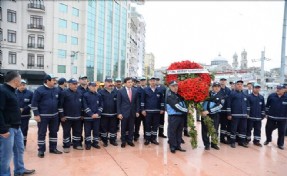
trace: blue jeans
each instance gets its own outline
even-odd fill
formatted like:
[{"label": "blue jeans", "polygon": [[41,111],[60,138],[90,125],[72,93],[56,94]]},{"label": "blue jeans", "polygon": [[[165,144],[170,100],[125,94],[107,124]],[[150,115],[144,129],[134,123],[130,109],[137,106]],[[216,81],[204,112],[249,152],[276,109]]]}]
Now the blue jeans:
[{"label": "blue jeans", "polygon": [[21,174],[25,171],[23,158],[24,150],[23,135],[20,127],[19,129],[10,128],[9,130],[10,136],[7,138],[0,136],[0,175],[3,176],[9,176],[11,175],[10,170],[10,163],[13,155],[14,165],[14,174]]}]

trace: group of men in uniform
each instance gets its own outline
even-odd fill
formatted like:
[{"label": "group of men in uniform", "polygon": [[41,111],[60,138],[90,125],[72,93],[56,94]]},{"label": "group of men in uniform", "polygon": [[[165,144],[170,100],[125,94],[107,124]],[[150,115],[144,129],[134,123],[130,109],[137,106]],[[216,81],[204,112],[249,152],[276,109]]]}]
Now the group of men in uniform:
[{"label": "group of men in uniform", "polygon": [[[165,86],[159,84],[159,79],[155,77],[151,77],[148,81],[150,85],[148,87],[146,78],[137,79],[129,77],[124,79],[124,87],[120,79],[116,79],[114,84],[112,78],[106,77],[103,90],[99,88],[96,82],[88,82],[87,76],[80,76],[78,80],[71,78],[68,82],[65,78],[61,78],[57,81],[56,77],[50,74],[44,77],[44,84],[40,86],[33,92],[29,91],[25,80],[21,80],[21,85],[16,92],[21,110],[22,123],[21,127],[24,135],[24,143],[26,147],[29,120],[31,116],[30,110],[32,110],[38,126],[38,157],[44,158],[46,150],[46,139],[47,128],[49,131],[49,153],[62,154],[57,148],[58,131],[61,123],[63,131],[63,148],[65,153],[69,153],[71,145],[75,150],[83,150],[83,140],[85,145],[85,149],[90,151],[91,147],[100,149],[99,141],[103,141],[103,146],[107,147],[109,143],[117,147],[117,131],[121,125],[121,147],[123,148],[127,145],[134,146],[133,141],[138,141],[141,123],[143,124],[144,144],[148,145],[151,143],[158,145],[157,137],[161,137],[165,138],[163,124],[164,126],[165,98],[166,90]],[[84,131],[84,136],[81,135]]]},{"label": "group of men in uniform", "polygon": [[[85,145],[85,149],[90,151],[91,147],[100,149],[99,141],[102,140],[104,148],[109,144],[117,146],[117,131],[121,125],[121,147],[125,148],[127,144],[131,146],[135,146],[133,142],[138,140],[140,136],[140,127],[143,123],[144,145],[159,144],[157,137],[167,138],[164,134],[164,113],[167,112],[169,121],[168,132],[170,149],[173,154],[176,150],[185,151],[180,146],[183,141],[181,136],[186,123],[188,110],[182,97],[177,94],[178,86],[176,81],[169,82],[169,89],[159,83],[159,78],[151,77],[148,81],[148,87],[146,78],[135,79],[130,77],[125,78],[123,87],[121,80],[117,79],[114,84],[112,78],[105,78],[104,88],[99,90],[96,82],[88,82],[87,76],[80,76],[79,80],[73,79],[68,80],[61,78],[57,81],[54,75],[45,75],[44,84],[36,89],[33,93],[26,88],[26,82],[22,80],[21,85],[16,92],[21,111],[22,123],[21,127],[24,137],[24,144],[26,145],[29,120],[31,116],[30,109],[34,114],[34,118],[38,123],[38,156],[43,158],[46,150],[45,136],[49,128],[49,153],[62,154],[57,148],[57,134],[61,123],[63,130],[63,147],[65,153],[69,153],[71,144],[75,150],[83,150],[83,140]],[[267,117],[266,132],[267,139],[264,144],[267,145],[272,140],[271,135],[273,130],[278,128],[278,148],[284,149],[284,138],[287,120],[287,97],[284,84],[277,86],[277,92],[269,95],[266,105],[264,98],[260,93],[260,85],[256,83],[246,91],[243,90],[243,80],[235,81],[235,86],[233,90],[226,86],[226,79],[222,78],[219,82],[213,82],[209,97],[203,104],[202,117],[209,115],[213,121],[217,133],[220,125],[220,143],[229,144],[234,148],[237,141],[240,146],[247,147],[251,139],[251,131],[254,131],[253,144],[260,146],[262,120]],[[202,121],[202,137],[206,150],[210,150],[210,146],[219,151],[219,146],[210,142],[207,126]],[[58,83],[58,87],[54,86]]]},{"label": "group of men in uniform", "polygon": [[[207,114],[214,120],[214,127],[217,133],[220,123],[220,143],[229,144],[232,148],[236,148],[236,141],[239,146],[248,147],[248,144],[251,140],[251,134],[253,129],[253,144],[262,148],[261,139],[261,128],[263,119],[267,117],[267,121],[265,129],[267,138],[263,145],[268,145],[272,138],[272,131],[278,128],[278,136],[277,145],[279,149],[284,149],[284,137],[287,126],[287,96],[286,92],[287,88],[286,85],[278,85],[275,92],[269,95],[266,104],[263,96],[260,94],[261,86],[257,83],[252,84],[250,83],[247,84],[248,88],[243,91],[243,81],[241,80],[234,81],[234,89],[229,89],[226,85],[226,79],[222,78],[219,82],[214,82],[212,85],[212,89],[210,92],[210,96],[203,104],[204,111],[202,113],[203,119]],[[210,142],[206,126],[203,121],[202,126],[202,136],[206,151],[210,149]],[[211,143],[211,147],[219,151],[219,147],[215,144]]]}]

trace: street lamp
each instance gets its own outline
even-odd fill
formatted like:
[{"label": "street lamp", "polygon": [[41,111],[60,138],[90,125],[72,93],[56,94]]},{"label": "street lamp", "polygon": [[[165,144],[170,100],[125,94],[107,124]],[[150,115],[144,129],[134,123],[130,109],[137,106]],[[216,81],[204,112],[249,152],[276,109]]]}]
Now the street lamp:
[{"label": "street lamp", "polygon": [[252,62],[256,62],[261,61],[261,73],[260,71],[261,79],[261,83],[260,83],[263,89],[265,88],[265,78],[264,63],[265,59],[266,61],[270,61],[272,59],[266,58],[265,57],[265,49],[264,47],[264,51],[261,52],[261,58],[259,59],[252,59]]},{"label": "street lamp", "polygon": [[73,78],[73,70],[74,60],[75,56],[80,52],[78,51],[71,51],[71,56],[70,54],[71,60],[71,69],[70,67],[71,74],[71,78]]}]

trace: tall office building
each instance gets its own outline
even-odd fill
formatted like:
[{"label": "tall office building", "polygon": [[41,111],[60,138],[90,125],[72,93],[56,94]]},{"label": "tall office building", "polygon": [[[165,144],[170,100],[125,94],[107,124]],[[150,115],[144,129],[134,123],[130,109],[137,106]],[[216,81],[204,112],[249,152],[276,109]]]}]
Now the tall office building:
[{"label": "tall office building", "polygon": [[146,53],[144,59],[144,73],[145,77],[149,78],[150,77],[154,76],[155,66],[155,58],[153,54],[154,53]]},{"label": "tall office building", "polygon": [[145,44],[145,22],[143,16],[137,12],[135,7],[131,7],[129,22],[129,29],[128,50],[128,76],[135,77],[140,77],[144,75],[144,64]]},{"label": "tall office building", "polygon": [[115,78],[119,77],[123,78],[128,74],[126,73],[127,67],[126,63],[127,57],[127,27],[128,15],[130,4],[128,1],[88,1],[87,18],[87,34],[86,43],[87,61],[86,66],[87,74],[90,79],[95,79],[98,81],[103,81],[105,77],[109,76]]}]

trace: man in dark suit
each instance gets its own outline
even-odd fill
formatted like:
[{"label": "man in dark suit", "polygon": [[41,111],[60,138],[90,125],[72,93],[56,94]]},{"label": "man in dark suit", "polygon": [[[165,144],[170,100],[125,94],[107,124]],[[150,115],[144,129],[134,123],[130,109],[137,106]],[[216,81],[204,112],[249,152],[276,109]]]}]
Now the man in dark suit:
[{"label": "man in dark suit", "polygon": [[[135,146],[133,142],[132,143],[133,137],[135,118],[139,116],[139,103],[137,90],[133,87],[133,81],[131,77],[128,77],[124,79],[124,81],[125,87],[124,87],[118,91],[117,98],[117,115],[118,117],[121,121],[121,139],[122,143],[120,147],[125,148],[127,142],[130,146],[134,147]],[[126,136],[126,132],[128,132],[128,136]]]},{"label": "man in dark suit", "polygon": [[252,93],[253,86],[252,83],[247,83],[247,89],[242,92],[247,95],[253,94]]}]

